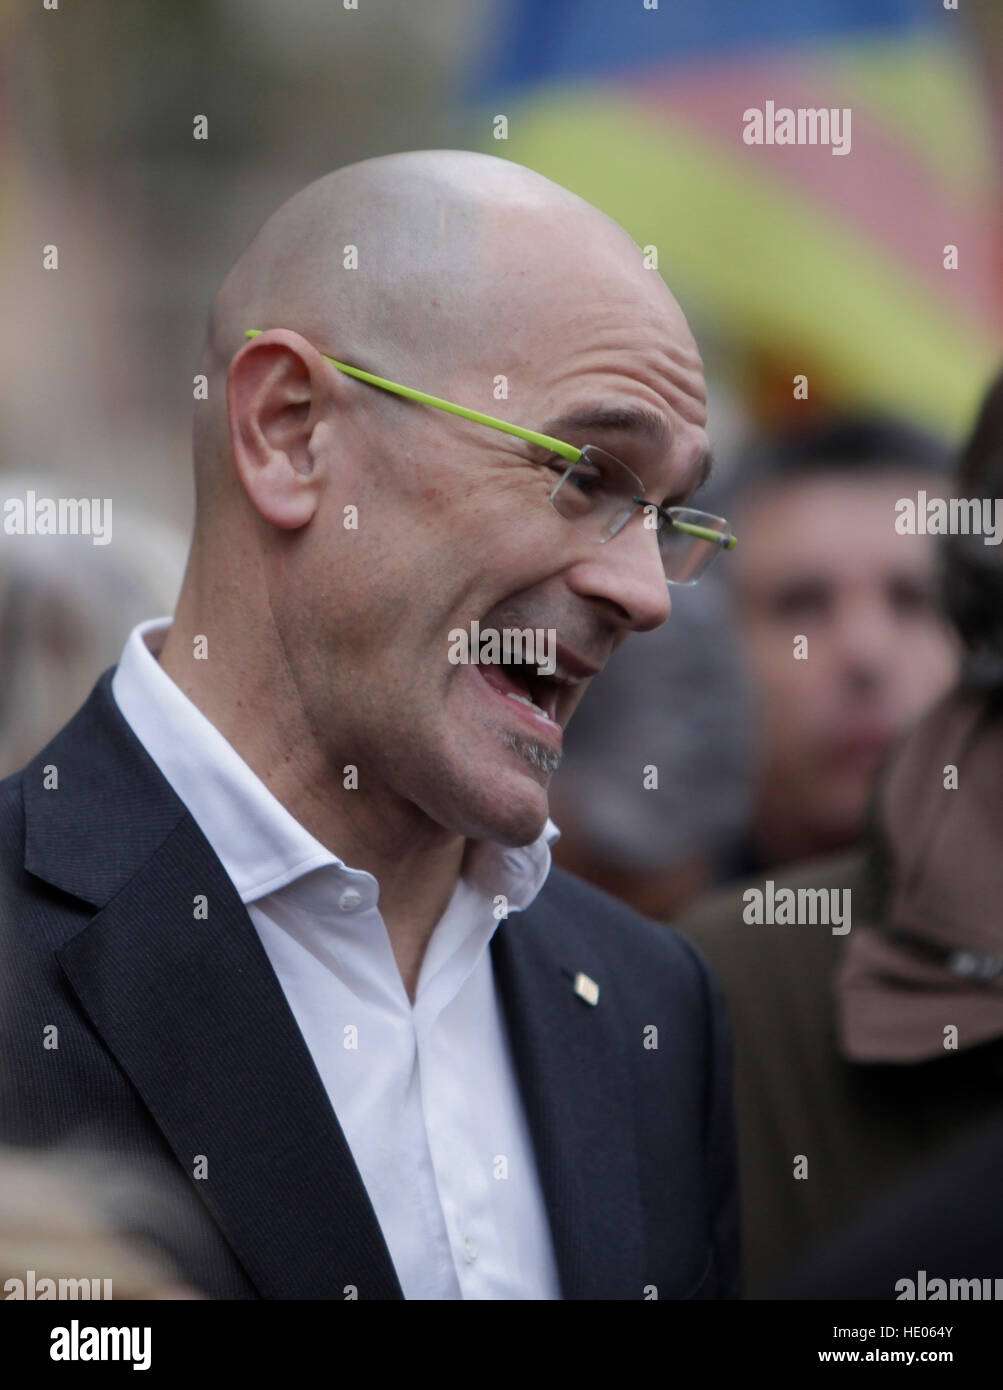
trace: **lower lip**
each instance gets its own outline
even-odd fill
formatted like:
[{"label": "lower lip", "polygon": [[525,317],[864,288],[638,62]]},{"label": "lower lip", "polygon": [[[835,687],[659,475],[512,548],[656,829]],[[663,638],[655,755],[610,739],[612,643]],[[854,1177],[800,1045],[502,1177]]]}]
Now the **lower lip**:
[{"label": "lower lip", "polygon": [[526,705],[501,693],[486,681],[478,665],[471,665],[466,668],[472,673],[480,689],[497,705],[502,707],[512,717],[516,718],[559,749],[563,747],[563,731],[559,724],[545,715],[537,713]]}]

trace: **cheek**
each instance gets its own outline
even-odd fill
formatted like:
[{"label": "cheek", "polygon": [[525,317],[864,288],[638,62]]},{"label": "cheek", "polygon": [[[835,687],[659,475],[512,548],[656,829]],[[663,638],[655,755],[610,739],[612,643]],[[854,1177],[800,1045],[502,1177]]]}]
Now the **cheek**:
[{"label": "cheek", "polygon": [[[805,624],[765,617],[747,623],[742,634],[743,651],[752,678],[757,688],[786,703],[798,701],[800,693],[817,679],[822,662],[822,644],[805,631]],[[805,636],[808,640],[804,644],[796,640]]]},{"label": "cheek", "polygon": [[829,703],[826,693],[830,688],[823,643],[808,634],[806,659],[796,659],[794,639],[802,630],[789,624],[764,623],[745,633],[744,649],[749,672],[759,737],[764,747],[793,761],[805,757],[817,741],[819,729],[825,725]]},{"label": "cheek", "polygon": [[938,632],[930,632],[914,642],[910,648],[903,651],[897,665],[898,678],[904,689],[904,699],[908,707],[917,713],[922,711],[950,686],[958,676],[959,647],[951,638]]}]

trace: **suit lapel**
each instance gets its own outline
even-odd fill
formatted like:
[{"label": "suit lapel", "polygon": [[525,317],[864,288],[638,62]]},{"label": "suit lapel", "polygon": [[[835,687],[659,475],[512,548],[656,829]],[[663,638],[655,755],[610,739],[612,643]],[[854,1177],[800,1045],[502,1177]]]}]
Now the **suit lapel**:
[{"label": "suit lapel", "polygon": [[[613,993],[601,960],[588,954],[560,910],[553,878],[530,908],[501,923],[491,942],[494,968],[547,1206],[564,1299],[642,1299],[643,1234],[630,1097],[631,1078],[621,1042],[612,1029]],[[600,985],[599,1002],[592,1007],[574,992],[573,980],[582,970]]]},{"label": "suit lapel", "polygon": [[[79,714],[25,773],[28,861],[30,871],[102,909],[57,952],[57,959],[95,1030],[133,1083],[185,1172],[193,1175],[204,1155],[205,1176],[192,1183],[263,1298],[343,1298],[349,1285],[363,1298],[392,1299],[403,1295],[372,1205],[325,1090],[248,914],[207,841],[111,703],[109,671]],[[58,767],[59,790],[41,791],[43,764]],[[208,898],[205,921],[193,915],[198,895]]]}]

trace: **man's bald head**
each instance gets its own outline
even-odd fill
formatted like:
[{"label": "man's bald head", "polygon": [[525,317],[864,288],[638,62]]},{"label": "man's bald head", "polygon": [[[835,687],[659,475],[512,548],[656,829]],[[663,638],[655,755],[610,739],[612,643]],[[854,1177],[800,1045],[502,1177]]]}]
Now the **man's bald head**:
[{"label": "man's bald head", "polygon": [[[339,170],[298,193],[269,219],[226,280],[213,307],[205,364],[213,379],[196,427],[197,526],[178,611],[161,659],[236,747],[337,843],[358,835],[360,855],[392,826],[401,843],[459,835],[523,845],[540,832],[563,727],[594,673],[629,632],[658,627],[670,608],[657,534],[639,524],[625,526],[607,546],[549,504],[567,461],[506,432],[419,405],[338,372],[322,354],[578,446],[605,448],[632,471],[646,496],[683,506],[700,483],[707,452],[705,387],[699,354],[678,304],[627,233],[582,199],[514,163],[469,152],[432,151],[379,158]],[[451,638],[475,621],[486,628],[553,630],[569,674],[551,712],[508,698],[473,665],[450,658]],[[211,670],[189,654],[198,644],[217,654]],[[351,765],[363,778],[349,793],[341,772]],[[358,248],[358,269],[345,265],[346,246]]]},{"label": "man's bald head", "polygon": [[[550,258],[550,267],[539,267],[545,282],[559,268],[580,273],[585,247],[616,248],[616,260],[640,267],[640,252],[618,225],[583,199],[525,167],[490,155],[449,150],[411,152],[368,159],[330,173],[295,194],[268,219],[223,282],[210,312],[202,370],[213,380],[222,376],[249,328],[288,327],[339,359],[438,394],[446,394],[473,363],[486,358],[493,372],[506,370],[499,355],[519,339],[521,323],[548,310],[530,261]],[[217,388],[195,418],[195,464],[200,491],[229,453],[224,392]],[[399,404],[385,393],[373,393],[371,408],[390,412]],[[349,246],[357,249],[357,267],[345,265]]]}]

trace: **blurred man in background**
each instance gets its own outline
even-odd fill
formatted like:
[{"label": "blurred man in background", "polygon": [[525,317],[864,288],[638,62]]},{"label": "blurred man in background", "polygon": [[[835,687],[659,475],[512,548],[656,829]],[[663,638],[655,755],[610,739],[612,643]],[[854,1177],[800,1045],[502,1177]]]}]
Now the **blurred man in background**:
[{"label": "blurred man in background", "polygon": [[935,540],[931,535],[898,536],[893,529],[895,501],[923,490],[940,496],[951,459],[939,442],[900,423],[850,418],[797,436],[765,439],[737,461],[727,506],[743,539],[727,578],[734,599],[735,623],[754,698],[754,765],[749,824],[730,871],[735,877],[852,845],[860,836],[875,773],[894,742],[947,688],[957,670],[957,641],[938,604],[935,585]]},{"label": "blurred man in background", "polygon": [[[1003,1111],[1003,836],[999,815],[1003,768],[1003,578],[999,551],[980,534],[945,537],[944,601],[965,648],[962,677],[900,741],[880,777],[863,846],[771,875],[772,894],[806,895],[794,918],[759,916],[754,896],[766,883],[716,896],[678,924],[707,954],[722,978],[735,1033],[746,1296],[759,1297],[806,1253],[833,1235],[966,1133],[972,1133]],[[885,669],[878,641],[913,653],[927,692],[946,655],[936,649],[927,585],[930,537],[897,534],[889,486],[883,528],[861,521],[860,582],[875,590],[879,573],[887,576],[876,612],[860,628],[871,640],[853,645],[838,622],[832,648],[848,653],[829,670],[876,708],[904,710],[911,698]],[[990,501],[1003,496],[1003,377],[988,395],[951,492]],[[849,810],[852,781],[836,777],[838,795],[805,797],[805,804]],[[838,928],[808,905],[820,892],[840,894]],[[907,579],[922,601],[905,603],[896,623],[890,612]],[[857,584],[851,571],[842,585],[852,615]],[[853,530],[853,515],[844,508],[831,516]],[[823,710],[840,708],[822,689]],[[809,526],[815,514],[802,505],[800,517]],[[925,541],[921,564],[913,547]],[[747,534],[756,513],[745,511]]]}]

